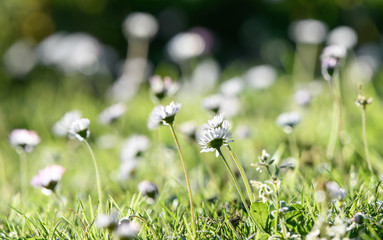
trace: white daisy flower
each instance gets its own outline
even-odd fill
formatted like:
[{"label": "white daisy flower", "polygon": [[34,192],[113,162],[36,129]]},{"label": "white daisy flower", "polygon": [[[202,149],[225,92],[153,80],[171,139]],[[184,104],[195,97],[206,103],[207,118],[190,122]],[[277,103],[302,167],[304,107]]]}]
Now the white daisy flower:
[{"label": "white daisy flower", "polygon": [[158,189],[157,185],[149,181],[145,180],[145,181],[140,182],[138,186],[139,192],[140,192],[142,196],[146,196],[148,201],[148,203],[154,203],[154,201],[156,198],[158,194]]},{"label": "white daisy flower", "polygon": [[126,110],[126,105],[123,103],[117,103],[105,109],[99,116],[99,120],[101,124],[108,124],[113,122],[125,114]]},{"label": "white daisy flower", "polygon": [[232,138],[232,134],[229,128],[221,127],[217,127],[219,128],[211,129],[207,130],[201,134],[201,136],[199,140],[199,143],[202,147],[201,153],[204,152],[211,152],[215,150],[216,150],[216,157],[218,157],[219,153],[218,149],[223,146],[227,146],[230,143],[234,141],[230,139]]},{"label": "white daisy flower", "polygon": [[36,132],[34,131],[29,130],[25,129],[16,129],[11,132],[9,136],[9,140],[11,145],[16,148],[20,148],[27,152],[29,152],[33,151],[34,147],[38,145],[40,142],[40,138]]},{"label": "white daisy flower", "polygon": [[117,229],[117,235],[119,240],[128,240],[137,239],[137,235],[138,235],[141,229],[141,225],[138,223],[134,221],[125,220],[125,218],[119,225]]},{"label": "white daisy flower", "polygon": [[64,136],[68,135],[70,127],[74,121],[80,119],[81,117],[81,112],[77,110],[75,110],[73,111],[68,112],[57,122],[56,122],[52,129],[53,133],[57,136]]},{"label": "white daisy flower", "polygon": [[37,187],[41,187],[43,192],[43,193],[48,195],[53,192],[54,192],[56,187],[60,181],[65,171],[65,170],[62,166],[58,165],[53,165],[45,168],[39,171],[38,175],[35,176],[31,181],[31,185]]},{"label": "white daisy flower", "polygon": [[167,96],[170,96],[174,94],[179,90],[180,86],[177,82],[173,82],[171,78],[169,77],[164,77],[163,79],[159,76],[157,75],[152,77],[149,81],[151,90],[156,98],[160,100],[161,100]]},{"label": "white daisy flower", "polygon": [[110,215],[104,214],[98,215],[95,221],[95,225],[100,228],[105,228],[111,231],[113,231],[117,228],[118,224],[118,213],[116,212],[114,212]]},{"label": "white daisy flower", "polygon": [[222,94],[229,97],[233,97],[237,96],[243,91],[244,87],[244,82],[242,78],[238,77],[234,77],[224,82],[220,85],[220,90]]},{"label": "white daisy flower", "polygon": [[203,99],[202,105],[204,108],[217,114],[221,109],[223,99],[222,95],[218,94],[214,94],[216,95],[211,95]]},{"label": "white daisy flower", "polygon": [[149,129],[153,129],[157,127],[161,124],[168,125],[172,124],[174,122],[175,116],[181,108],[181,104],[179,103],[174,103],[174,101],[172,101],[169,105],[165,106],[160,105],[154,108],[150,116],[148,123],[148,127]]},{"label": "white daisy flower", "polygon": [[346,196],[346,191],[342,188],[335,182],[330,182],[326,183],[326,191],[328,194],[331,200],[343,200]]},{"label": "white daisy flower", "polygon": [[89,127],[90,121],[89,119],[83,118],[81,119],[75,120],[71,125],[70,130],[69,128],[69,133],[80,141],[82,141],[87,138],[89,137],[90,133]]},{"label": "white daisy flower", "polygon": [[276,121],[277,125],[283,128],[286,133],[291,133],[292,129],[301,121],[302,117],[300,113],[298,112],[289,112],[279,115]]},{"label": "white daisy flower", "polygon": [[120,157],[123,162],[126,161],[133,160],[131,159],[136,159],[142,155],[145,150],[149,149],[151,143],[150,142],[149,138],[143,135],[134,135],[125,140],[125,141],[122,146]]},{"label": "white daisy flower", "polygon": [[200,129],[205,131],[211,129],[215,129],[221,127],[229,128],[229,124],[227,120],[224,120],[224,115],[223,113],[219,113],[212,118],[214,119],[208,120],[208,123],[203,125]]}]

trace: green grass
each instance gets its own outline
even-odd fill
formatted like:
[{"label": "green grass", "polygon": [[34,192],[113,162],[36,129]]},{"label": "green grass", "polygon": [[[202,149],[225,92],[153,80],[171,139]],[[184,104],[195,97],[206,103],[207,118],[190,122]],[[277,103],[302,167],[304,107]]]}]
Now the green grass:
[{"label": "green grass", "polygon": [[[110,104],[104,97],[95,95],[88,81],[81,76],[66,77],[41,69],[24,84],[9,83],[7,97],[2,99],[0,110],[0,188],[1,192],[0,211],[0,239],[113,239],[113,234],[104,229],[97,228],[94,223],[97,216],[98,201],[94,170],[88,150],[78,141],[55,137],[51,131],[52,126],[65,112],[75,109],[81,110],[84,117],[89,118],[91,134],[89,141],[94,151],[99,168],[103,194],[102,213],[117,211],[120,218],[135,215],[143,217],[154,230],[160,239],[190,239],[192,235],[188,195],[181,163],[169,129],[162,127],[150,132],[145,125],[154,105],[150,100],[147,85],[143,86],[135,98],[128,102],[126,114],[112,125],[105,126],[98,124],[98,114]],[[354,215],[361,211],[365,216],[364,222],[347,231],[342,237],[369,239],[379,239],[383,237],[383,220],[382,187],[377,177],[383,173],[381,139],[383,130],[381,96],[376,94],[381,90],[369,82],[364,87],[365,95],[375,98],[373,104],[367,108],[367,135],[373,168],[377,172],[372,175],[368,170],[363,147],[361,110],[353,104],[357,96],[357,87],[346,80],[342,79],[343,126],[344,130],[343,161],[339,156],[339,144],[333,162],[326,158],[326,150],[332,118],[332,96],[325,81],[320,81],[323,90],[306,109],[294,105],[293,94],[298,84],[286,74],[279,77],[276,83],[269,90],[259,91],[247,89],[239,97],[243,106],[239,115],[230,120],[233,132],[239,124],[247,123],[254,133],[250,139],[236,140],[230,145],[238,156],[244,167],[249,180],[265,181],[269,178],[265,171],[261,173],[249,164],[257,162],[263,148],[272,154],[279,150],[275,165],[291,155],[287,136],[275,123],[276,117],[284,111],[299,109],[304,117],[294,132],[300,156],[299,170],[280,171],[281,186],[279,198],[287,203],[289,210],[283,214],[284,224],[288,232],[298,234],[303,238],[322,221],[321,230],[323,234],[340,218],[346,226],[350,226]],[[270,235],[282,236],[280,226],[275,227],[275,219],[271,213],[274,209],[270,201],[265,204],[254,204],[252,209],[264,213],[253,215],[255,222],[248,216],[222,161],[211,153],[201,154],[199,146],[187,140],[181,133],[177,132],[184,155],[191,183],[196,217],[198,239],[267,239]],[[28,185],[27,193],[20,199],[19,164],[18,156],[8,143],[8,133],[15,128],[25,128],[37,131],[42,140],[35,150],[27,156],[28,166],[28,182],[43,167],[56,163],[66,168],[57,197],[43,195],[40,190]],[[134,176],[124,182],[118,182],[119,153],[123,140],[135,133],[147,135],[153,141],[150,150],[145,152]],[[201,108],[202,96],[192,98],[176,96],[175,100],[184,104],[175,119],[175,128],[185,121],[193,120],[200,126],[213,116]],[[318,202],[318,192],[324,189],[325,182],[335,181],[347,192],[344,201],[330,201]],[[155,204],[147,204],[139,194],[137,184],[146,179],[158,185],[159,195]],[[98,141],[101,135],[113,133],[117,138],[115,145],[108,149],[101,148]],[[142,239],[154,239],[150,229],[138,220],[143,225],[138,237]],[[232,169],[236,169],[228,151],[222,149]],[[238,177],[238,182],[247,200],[246,188]],[[258,190],[252,186],[255,198],[259,201]],[[208,168],[214,171],[209,173]]]}]

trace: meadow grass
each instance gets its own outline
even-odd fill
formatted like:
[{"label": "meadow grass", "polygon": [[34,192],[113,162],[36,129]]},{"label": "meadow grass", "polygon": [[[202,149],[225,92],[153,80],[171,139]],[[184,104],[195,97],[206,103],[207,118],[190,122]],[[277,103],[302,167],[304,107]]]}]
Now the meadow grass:
[{"label": "meadow grass", "polygon": [[[150,132],[145,125],[154,106],[150,100],[148,86],[144,85],[133,99],[127,103],[127,113],[111,125],[98,124],[98,114],[109,105],[105,98],[96,95],[83,76],[77,75],[45,81],[53,76],[50,71],[42,70],[26,83],[27,87],[14,83],[10,84],[8,97],[3,99],[0,110],[0,129],[2,134],[0,144],[0,239],[113,239],[117,234],[95,226],[95,221],[100,212],[110,214],[116,210],[119,218],[130,217],[141,224],[140,239],[192,239],[194,235],[190,212],[188,194],[182,168],[172,136],[167,128],[160,128]],[[200,147],[186,138],[177,129],[177,125],[192,119],[200,126],[213,116],[201,108],[202,97],[197,98],[179,94],[175,99],[183,104],[175,120],[175,127],[189,174],[193,198],[197,239],[290,239],[305,238],[317,228],[322,234],[338,232],[342,238],[381,239],[383,235],[383,209],[382,188],[379,176],[383,171],[382,159],[381,134],[383,130],[381,99],[371,82],[364,86],[364,92],[375,100],[365,113],[366,133],[362,132],[360,110],[354,104],[358,91],[356,85],[341,78],[342,96],[341,94],[343,142],[335,147],[334,157],[329,159],[325,156],[330,133],[333,100],[331,91],[323,80],[319,84],[323,89],[306,108],[295,106],[292,97],[297,83],[286,75],[281,75],[270,89],[262,91],[247,89],[239,96],[242,105],[240,113],[230,120],[235,140],[229,145],[239,159],[235,161],[227,157],[232,153],[225,148],[221,149],[227,161],[227,167],[235,170],[239,161],[245,168],[233,172],[241,191],[250,195],[249,190],[239,178],[245,172],[248,179],[262,182],[270,178],[266,170],[259,172],[251,163],[256,163],[263,149],[267,150],[274,160],[272,170],[281,165],[286,158],[296,155],[299,166],[289,170],[281,169],[278,175],[281,185],[274,203],[269,200],[262,202],[256,187],[251,187],[255,201],[251,203],[245,193],[246,208],[221,160],[212,153],[200,154]],[[19,160],[17,154],[8,143],[8,133],[15,128],[25,128],[37,131],[42,140],[33,152],[27,154],[29,179],[46,165],[59,164],[67,168],[56,195],[45,196],[38,189],[28,185],[28,194],[20,194]],[[64,113],[74,109],[81,110],[84,117],[89,118],[91,135],[88,140],[96,156],[102,187],[102,201],[99,207],[93,166],[87,149],[78,141],[54,136],[51,130],[53,125]],[[152,142],[150,149],[144,153],[134,175],[124,181],[118,181],[119,156],[123,140],[133,134],[148,135]],[[276,117],[283,111],[290,110],[292,106],[302,112],[302,120],[293,131],[297,150],[290,150],[291,139],[275,124]],[[137,185],[146,178],[159,187],[159,195],[152,205],[138,191]],[[236,125],[247,123],[253,133],[250,139],[237,140],[235,133]],[[332,200],[328,182],[334,182],[346,191],[341,200]],[[101,135],[113,133],[116,138],[112,148],[104,148],[100,140]],[[370,159],[373,172],[369,170],[364,151],[364,138],[368,138]]]}]

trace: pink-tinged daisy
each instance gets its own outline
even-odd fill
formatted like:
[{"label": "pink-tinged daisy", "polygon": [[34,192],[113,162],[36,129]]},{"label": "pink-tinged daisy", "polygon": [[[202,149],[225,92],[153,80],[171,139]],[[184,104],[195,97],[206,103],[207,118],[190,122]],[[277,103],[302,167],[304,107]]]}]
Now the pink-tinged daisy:
[{"label": "pink-tinged daisy", "polygon": [[42,188],[43,193],[48,195],[49,194],[55,191],[55,190],[63,175],[65,171],[65,170],[62,166],[58,165],[53,165],[45,168],[39,171],[38,175],[34,176],[32,180],[31,181],[31,185],[33,186]]},{"label": "pink-tinged daisy", "polygon": [[9,138],[10,144],[14,147],[20,149],[22,149],[27,152],[32,152],[35,146],[36,146],[41,142],[40,138],[36,132],[34,131],[29,130],[25,129],[15,129],[10,133]]}]

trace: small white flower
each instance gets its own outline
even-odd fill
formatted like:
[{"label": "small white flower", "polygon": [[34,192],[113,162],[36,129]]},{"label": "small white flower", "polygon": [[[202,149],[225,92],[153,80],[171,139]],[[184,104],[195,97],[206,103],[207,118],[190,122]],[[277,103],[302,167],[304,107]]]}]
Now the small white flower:
[{"label": "small white flower", "polygon": [[330,182],[326,183],[326,191],[328,194],[328,195],[331,200],[342,200],[346,197],[346,193],[344,189],[339,186],[336,182]]},{"label": "small white flower", "polygon": [[139,192],[140,192],[142,196],[146,196],[148,201],[146,202],[150,203],[154,203],[154,201],[156,198],[158,194],[158,189],[157,185],[149,181],[145,180],[145,181],[140,182],[138,186]]},{"label": "small white flower", "polygon": [[56,187],[60,181],[65,171],[65,170],[62,166],[58,165],[53,165],[45,168],[39,171],[38,175],[35,176],[31,181],[31,185],[37,187],[41,187],[44,194],[49,194],[52,192],[54,192]]},{"label": "small white flower", "polygon": [[89,119],[83,118],[81,119],[75,120],[71,125],[70,130],[69,128],[69,133],[80,141],[82,141],[87,138],[89,137],[90,133],[89,127],[90,121]]},{"label": "small white flower", "polygon": [[271,185],[270,187],[269,184],[265,184],[261,182],[252,180],[250,180],[250,184],[255,187],[259,190],[259,198],[261,198],[264,203],[268,201],[267,200],[271,199],[274,191]]},{"label": "small white flower", "polygon": [[277,125],[283,128],[286,133],[291,133],[293,128],[299,123],[300,123],[301,119],[302,118],[300,113],[298,112],[289,112],[279,115],[276,121]]},{"label": "small white flower", "polygon": [[151,90],[156,98],[160,100],[161,100],[167,96],[170,96],[174,94],[179,90],[180,86],[177,82],[173,82],[171,78],[169,77],[164,77],[163,79],[159,76],[157,75],[152,77],[149,81]]},{"label": "small white flower", "polygon": [[203,99],[202,105],[204,108],[217,114],[221,109],[223,99],[222,95],[218,94],[214,94],[216,95],[211,95]]},{"label": "small white flower", "polygon": [[197,127],[195,123],[191,121],[187,121],[189,122],[185,122],[180,125],[180,131],[186,136],[190,139],[195,140],[196,140],[198,134]]},{"label": "small white flower", "polygon": [[118,103],[109,107],[102,112],[99,116],[99,120],[101,124],[108,124],[115,121],[116,120],[125,114],[126,110],[126,105],[123,103]]},{"label": "small white flower", "polygon": [[149,129],[153,129],[157,127],[161,124],[168,125],[173,124],[176,115],[180,109],[182,104],[178,103],[174,103],[173,100],[169,105],[165,106],[160,105],[154,108],[150,116],[148,123],[148,127]]},{"label": "small white flower", "polygon": [[122,146],[120,157],[123,162],[133,160],[131,159],[136,159],[141,156],[143,152],[147,150],[150,146],[150,142],[149,138],[143,135],[134,135],[125,140],[125,141]]},{"label": "small white flower", "polygon": [[305,89],[301,89],[297,91],[296,91],[294,95],[295,102],[299,105],[302,106],[307,106],[311,101],[311,95],[312,95],[309,90]]},{"label": "small white flower", "polygon": [[221,127],[217,127],[219,128],[210,129],[203,132],[199,140],[199,143],[202,147],[201,153],[204,152],[211,152],[215,150],[216,150],[216,157],[218,157],[219,153],[218,149],[223,146],[227,146],[230,143],[234,141],[230,139],[232,138],[232,134],[229,128]]},{"label": "small white flower", "polygon": [[347,54],[347,50],[344,46],[340,45],[331,45],[326,47],[325,47],[322,52],[321,57],[322,61],[323,59],[332,58],[341,59],[345,58]]},{"label": "small white flower", "polygon": [[354,29],[351,28],[347,26],[339,26],[332,30],[329,34],[327,38],[327,43],[330,45],[341,45],[349,49],[353,48],[357,43],[358,39],[357,35]]},{"label": "small white flower", "polygon": [[54,134],[58,136],[64,136],[68,135],[69,131],[70,128],[73,122],[81,118],[81,112],[77,110],[75,110],[65,113],[65,115],[57,122],[56,122],[52,129]]},{"label": "small white flower", "polygon": [[33,151],[34,147],[38,145],[40,142],[40,138],[36,132],[34,131],[29,130],[25,129],[16,129],[11,132],[9,136],[9,140],[11,145],[16,148],[20,148],[27,152],[29,152]]},{"label": "small white flower", "polygon": [[258,65],[260,66],[253,67],[248,70],[245,75],[245,78],[249,85],[251,87],[254,89],[261,90],[269,88],[275,81],[277,77],[277,72],[275,68],[269,65]]},{"label": "small white flower", "polygon": [[230,97],[235,97],[237,96],[243,91],[244,87],[244,82],[242,78],[238,77],[234,77],[222,83],[220,87],[220,91],[221,91],[223,95]]},{"label": "small white flower", "polygon": [[208,120],[208,123],[203,125],[201,128],[201,130],[205,131],[211,129],[215,129],[221,127],[229,128],[229,124],[227,120],[224,120],[224,115],[223,113],[219,113],[212,118],[214,119]]},{"label": "small white flower", "polygon": [[138,223],[134,221],[122,220],[117,229],[117,235],[119,240],[129,240],[136,239],[141,229],[141,225]]},{"label": "small white flower", "polygon": [[185,33],[180,33],[174,36],[170,41],[167,46],[167,51],[169,55],[175,62],[179,62],[186,61],[192,58],[197,57],[204,53],[206,48],[206,44],[203,38],[199,34],[191,32],[183,32]]},{"label": "small white flower", "polygon": [[119,175],[119,179],[122,181],[128,180],[130,178],[135,174],[138,164],[138,161],[135,159],[130,159],[132,160],[122,162],[121,166],[120,164]]},{"label": "small white flower", "polygon": [[117,228],[118,224],[118,213],[116,212],[114,212],[110,215],[104,214],[98,215],[95,221],[95,225],[100,228],[105,228],[111,231],[113,231]]}]

